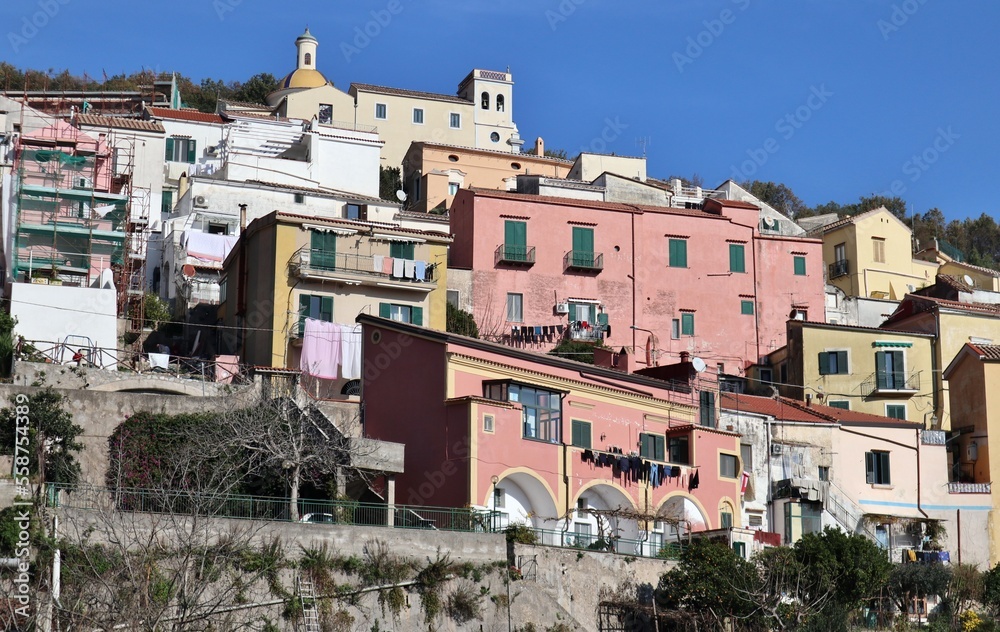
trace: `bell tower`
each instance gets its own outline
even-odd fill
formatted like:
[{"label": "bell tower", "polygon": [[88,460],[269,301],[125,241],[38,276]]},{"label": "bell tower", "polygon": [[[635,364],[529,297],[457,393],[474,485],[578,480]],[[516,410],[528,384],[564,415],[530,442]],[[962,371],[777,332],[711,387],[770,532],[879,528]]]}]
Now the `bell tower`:
[{"label": "bell tower", "polygon": [[297,38],[295,42],[297,49],[297,69],[302,70],[316,70],[316,51],[319,43],[306,27],[305,32]]}]

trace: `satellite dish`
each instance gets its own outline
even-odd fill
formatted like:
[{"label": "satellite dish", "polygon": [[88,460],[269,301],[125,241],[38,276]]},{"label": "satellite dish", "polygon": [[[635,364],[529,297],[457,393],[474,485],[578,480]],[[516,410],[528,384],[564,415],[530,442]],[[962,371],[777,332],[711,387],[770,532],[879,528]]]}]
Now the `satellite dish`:
[{"label": "satellite dish", "polygon": [[196,275],[196,270],[194,266],[189,264],[185,264],[182,268],[182,275],[187,278],[192,278]]},{"label": "satellite dish", "polygon": [[396,195],[397,199],[401,202],[405,202],[407,199],[407,194],[402,190],[397,190]]},{"label": "satellite dish", "polygon": [[974,281],[971,276],[967,275],[963,275],[963,280],[966,284],[970,286],[974,286]]},{"label": "satellite dish", "polygon": [[776,223],[774,219],[775,218],[768,217],[764,217],[763,221],[765,226],[769,228],[773,228],[774,227]]},{"label": "satellite dish", "polygon": [[699,357],[694,357],[691,362],[693,367],[696,372],[700,373],[706,371],[707,365],[705,361]]}]

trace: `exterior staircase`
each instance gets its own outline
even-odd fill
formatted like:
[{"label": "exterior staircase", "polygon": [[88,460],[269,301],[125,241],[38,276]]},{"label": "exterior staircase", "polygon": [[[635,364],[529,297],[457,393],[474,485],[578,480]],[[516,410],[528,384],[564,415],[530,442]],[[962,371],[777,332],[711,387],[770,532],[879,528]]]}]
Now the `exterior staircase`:
[{"label": "exterior staircase", "polygon": [[824,509],[834,518],[837,523],[849,533],[861,534],[874,542],[879,543],[875,533],[865,524],[863,509],[849,498],[843,491],[832,482],[828,481],[824,504]]}]

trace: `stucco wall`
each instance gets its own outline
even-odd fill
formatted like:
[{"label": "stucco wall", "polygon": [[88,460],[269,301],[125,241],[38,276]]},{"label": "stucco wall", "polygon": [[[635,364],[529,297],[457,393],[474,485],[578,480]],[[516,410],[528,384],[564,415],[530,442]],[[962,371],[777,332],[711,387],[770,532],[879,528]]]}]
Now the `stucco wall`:
[{"label": "stucco wall", "polygon": [[[61,343],[71,336],[69,348],[63,353],[67,357],[54,359],[70,360],[75,350],[93,345],[103,350],[93,361],[111,370],[116,369],[118,344],[116,289],[106,289],[15,283],[12,286],[10,312],[17,321],[14,332],[15,336],[22,336],[29,341],[42,341],[35,344],[41,351],[52,345],[43,343]],[[84,338],[89,338],[89,344]]]}]

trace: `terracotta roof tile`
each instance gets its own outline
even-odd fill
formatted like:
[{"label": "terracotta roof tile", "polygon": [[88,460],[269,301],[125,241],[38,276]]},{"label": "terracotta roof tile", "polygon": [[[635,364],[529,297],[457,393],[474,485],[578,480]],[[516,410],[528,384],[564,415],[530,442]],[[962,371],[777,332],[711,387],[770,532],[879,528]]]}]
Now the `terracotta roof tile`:
[{"label": "terracotta roof tile", "polygon": [[969,347],[979,354],[981,360],[994,361],[1000,361],[1000,345],[992,345],[967,343]]},{"label": "terracotta roof tile", "polygon": [[909,299],[929,301],[945,307],[968,311],[1000,315],[1000,305],[981,303],[969,303],[920,295],[907,294],[904,298],[904,302]]},{"label": "terracotta roof tile", "polygon": [[810,233],[826,233],[846,225],[854,223],[860,219],[870,216],[884,209],[884,206],[844,218],[831,223],[811,230]]},{"label": "terracotta roof tile", "polygon": [[473,102],[457,96],[426,92],[395,88],[370,84],[356,83],[351,83],[350,89],[357,91],[370,92],[395,96],[411,97],[444,101],[469,105]]},{"label": "terracotta roof tile", "polygon": [[728,218],[696,209],[686,209],[670,207],[659,207],[640,205],[632,205],[619,203],[596,201],[518,193],[513,192],[472,187],[470,189],[476,196],[515,200],[545,204],[553,204],[598,210],[608,210],[632,213],[659,213],[681,215],[728,221]]},{"label": "terracotta roof tile", "polygon": [[705,200],[706,204],[710,202],[715,203],[721,206],[756,210],[760,210],[759,206],[751,203],[738,200],[734,200],[717,198],[710,198]]},{"label": "terracotta roof tile", "polygon": [[923,337],[933,338],[934,334],[904,330],[898,330],[881,327],[870,327],[855,325],[840,324],[828,323],[820,321],[804,321],[790,320],[791,323],[800,322],[808,325],[831,329],[857,330],[878,333],[883,333],[902,334]]},{"label": "terracotta roof tile", "polygon": [[195,122],[222,124],[226,122],[218,113],[206,113],[190,110],[180,110],[165,108],[148,107],[147,110],[154,118],[168,119]]},{"label": "terracotta roof tile", "polygon": [[799,400],[783,397],[773,398],[725,392],[721,395],[721,407],[730,410],[770,416],[782,421],[813,423],[832,423],[889,425],[907,427],[920,427],[920,424],[857,411],[843,409],[817,404],[807,404]]},{"label": "terracotta roof tile", "polygon": [[573,160],[557,158],[548,156],[539,156],[529,153],[514,153],[509,151],[461,146],[457,145],[419,141],[413,141],[408,151],[412,151],[415,146],[421,146],[430,148],[453,149],[463,150],[467,152],[484,153],[509,157],[515,161],[526,161],[530,160],[551,162],[564,164],[568,166],[573,164]]},{"label": "terracotta roof tile", "polygon": [[124,129],[153,132],[165,133],[165,129],[160,123],[152,121],[148,121],[132,118],[108,117],[99,115],[79,113],[75,115],[74,122],[78,125]]},{"label": "terracotta roof tile", "polygon": [[343,197],[348,199],[383,204],[389,206],[398,206],[397,203],[361,194],[329,189],[314,188],[295,185],[286,184],[255,180],[247,180],[246,183],[271,188],[310,193],[327,196]]},{"label": "terracotta roof tile", "polygon": [[987,274],[993,277],[1000,277],[1000,271],[995,270],[988,268],[971,264],[964,262],[952,261],[948,264],[955,265],[986,274]]},{"label": "terracotta roof tile", "polygon": [[961,278],[952,275],[938,274],[936,277],[936,282],[949,286],[957,291],[970,293],[974,292],[974,288],[968,284]]}]

